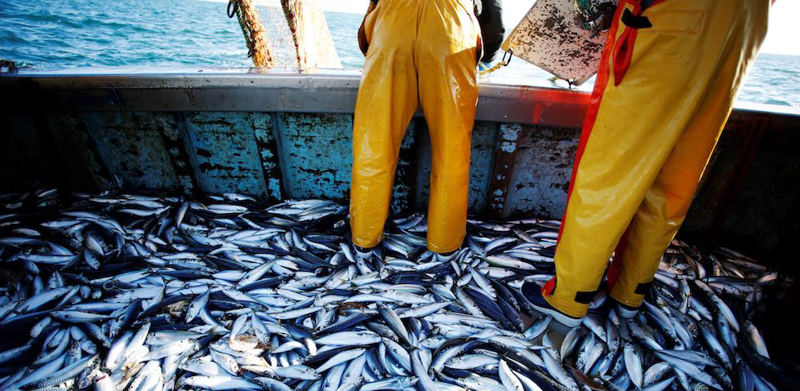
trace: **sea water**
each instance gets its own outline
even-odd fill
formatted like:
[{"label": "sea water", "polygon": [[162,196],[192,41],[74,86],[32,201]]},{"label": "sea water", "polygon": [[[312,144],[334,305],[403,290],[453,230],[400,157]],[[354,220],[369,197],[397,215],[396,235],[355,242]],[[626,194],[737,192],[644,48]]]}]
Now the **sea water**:
[{"label": "sea water", "polygon": [[[0,59],[16,61],[18,66],[38,68],[110,66],[143,67],[157,66],[162,67],[251,67],[239,22],[226,16],[226,3],[217,1],[175,0],[0,0]],[[762,53],[749,73],[738,97],[738,102],[751,102],[800,108],[800,57]],[[339,56],[345,69],[361,69],[363,58],[358,48],[356,36],[362,15],[326,12],[326,19]],[[293,67],[292,42],[281,10],[270,7],[259,7],[260,16],[270,35],[279,66]],[[491,75],[491,79],[516,84],[546,86],[553,85],[550,74],[515,57],[510,65]],[[591,80],[579,88],[589,91]]]}]

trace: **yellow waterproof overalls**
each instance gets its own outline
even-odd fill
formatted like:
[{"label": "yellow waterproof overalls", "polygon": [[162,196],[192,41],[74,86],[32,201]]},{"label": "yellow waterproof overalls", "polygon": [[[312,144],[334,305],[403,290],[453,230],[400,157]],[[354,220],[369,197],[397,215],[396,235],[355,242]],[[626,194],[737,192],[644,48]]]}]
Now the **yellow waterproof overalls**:
[{"label": "yellow waterproof overalls", "polygon": [[480,31],[471,0],[381,0],[365,19],[364,27],[368,48],[356,105],[353,135],[353,160],[350,213],[352,239],[356,246],[371,248],[380,242],[385,221],[388,215],[397,160],[404,133],[420,103],[428,125],[432,147],[432,164],[428,219],[428,249],[439,253],[453,251],[461,245],[466,231],[471,136],[478,96],[476,68],[479,51]]},{"label": "yellow waterproof overalls", "polygon": [[620,0],[603,54],[574,165],[566,209],[555,256],[556,277],[544,286],[542,292],[549,303],[565,314],[575,317],[584,316],[606,270],[610,255],[617,249],[608,277],[610,295],[622,304],[638,308],[656,271],[661,256],[683,222],[704,169],[731,110],[738,89],[766,34],[770,0],[657,0],[643,11],[639,0]]}]

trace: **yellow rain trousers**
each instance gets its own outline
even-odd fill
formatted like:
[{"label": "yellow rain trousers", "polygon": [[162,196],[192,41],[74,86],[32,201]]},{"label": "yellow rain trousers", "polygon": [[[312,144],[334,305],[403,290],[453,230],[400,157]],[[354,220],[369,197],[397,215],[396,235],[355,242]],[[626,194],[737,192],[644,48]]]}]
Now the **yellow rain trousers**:
[{"label": "yellow rain trousers", "polygon": [[608,276],[610,295],[620,303],[639,308],[657,269],[660,258],[683,222],[703,172],[731,110],[738,89],[766,34],[770,0],[658,0],[642,12],[639,0],[620,0],[604,51],[575,161],[567,204],[555,256],[556,277],[544,286],[542,292],[549,303],[569,316],[583,317],[600,284],[612,253],[617,248]]},{"label": "yellow rain trousers", "polygon": [[456,250],[462,243],[466,230],[471,136],[478,96],[476,67],[479,56],[480,31],[471,0],[381,0],[365,20],[364,25],[368,48],[356,105],[353,135],[353,163],[351,189],[350,218],[353,244],[369,249],[381,241],[385,221],[388,215],[396,166],[403,135],[420,103],[428,125],[432,146],[432,164],[428,219],[428,249],[440,253]]}]

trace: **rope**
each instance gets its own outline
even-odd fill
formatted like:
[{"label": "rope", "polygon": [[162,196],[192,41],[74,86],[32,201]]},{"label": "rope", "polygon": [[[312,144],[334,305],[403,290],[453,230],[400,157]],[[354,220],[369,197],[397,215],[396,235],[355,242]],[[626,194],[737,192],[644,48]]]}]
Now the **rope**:
[{"label": "rope", "polygon": [[229,0],[227,9],[227,13],[230,18],[237,17],[244,36],[248,50],[248,57],[252,59],[255,66],[260,67],[274,67],[274,59],[271,53],[265,37],[265,33],[256,9],[251,0]]},{"label": "rope", "polygon": [[481,71],[479,71],[479,76],[485,76],[494,72],[510,64],[512,58],[513,52],[510,48],[508,51],[504,53],[502,60],[491,67]]},{"label": "rope", "polygon": [[489,68],[479,71],[479,75],[481,76],[485,76],[496,71],[501,68],[505,66],[505,64],[501,62],[496,63],[496,64]]}]

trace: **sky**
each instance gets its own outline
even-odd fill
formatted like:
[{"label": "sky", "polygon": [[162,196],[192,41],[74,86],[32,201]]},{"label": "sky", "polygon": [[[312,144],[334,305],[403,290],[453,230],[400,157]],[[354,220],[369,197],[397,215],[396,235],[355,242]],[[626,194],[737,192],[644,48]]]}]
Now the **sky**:
[{"label": "sky", "polygon": [[[761,50],[764,53],[800,55],[800,23],[798,19],[800,15],[800,0],[777,0],[772,9],[770,15],[769,32]],[[535,0],[505,0],[504,5],[504,13],[503,17],[506,28],[509,32],[515,26],[531,7]],[[318,0],[326,11],[342,12],[364,14],[369,0]],[[260,0],[259,2],[278,4],[278,0]]]}]

